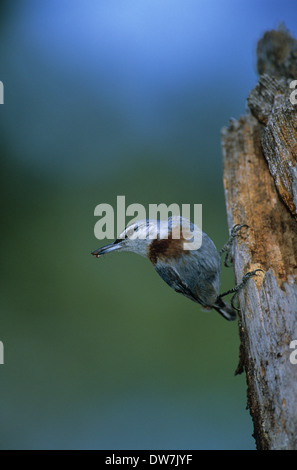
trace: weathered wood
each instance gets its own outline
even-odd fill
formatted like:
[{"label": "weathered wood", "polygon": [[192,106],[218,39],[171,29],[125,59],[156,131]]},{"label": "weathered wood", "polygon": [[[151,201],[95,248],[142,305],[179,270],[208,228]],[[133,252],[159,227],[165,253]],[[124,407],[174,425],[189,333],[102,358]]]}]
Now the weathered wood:
[{"label": "weathered wood", "polygon": [[297,105],[293,105],[290,101],[290,95],[292,91],[290,87],[290,83],[293,79],[283,79],[277,80],[273,77],[263,75],[259,78],[259,82],[248,98],[248,104],[250,109],[259,122],[265,124],[265,126],[262,137],[262,147],[263,153],[268,163],[270,172],[274,178],[276,186],[282,199],[294,216],[297,216],[297,174],[296,170],[297,162]]},{"label": "weathered wood", "polygon": [[292,68],[291,60],[297,50],[295,41],[283,28],[277,32],[267,32],[258,44],[258,63],[261,71],[273,73],[273,76],[262,75],[257,86],[251,93],[248,100],[250,111],[238,120],[230,121],[229,127],[222,130],[222,142],[224,169],[224,182],[229,229],[237,223],[247,223],[250,229],[238,239],[234,246],[234,267],[236,279],[238,283],[246,272],[259,268],[264,271],[249,281],[247,288],[239,294],[239,303],[241,310],[239,317],[240,349],[240,362],[236,373],[246,371],[248,390],[248,405],[254,422],[254,435],[258,449],[297,449],[297,365],[290,363],[290,343],[297,338],[297,195],[296,191],[297,139],[297,105],[292,105],[289,99],[290,89],[288,85]]}]

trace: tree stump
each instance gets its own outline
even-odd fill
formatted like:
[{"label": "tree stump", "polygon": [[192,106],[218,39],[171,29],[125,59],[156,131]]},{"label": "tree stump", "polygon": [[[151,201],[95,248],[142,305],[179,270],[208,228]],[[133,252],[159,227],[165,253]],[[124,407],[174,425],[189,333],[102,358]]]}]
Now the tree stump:
[{"label": "tree stump", "polygon": [[229,230],[236,224],[246,224],[250,227],[235,240],[233,257],[236,282],[240,282],[246,272],[259,268],[264,270],[249,280],[248,285],[239,295],[239,308],[240,359],[236,374],[245,371],[247,382],[247,405],[252,416],[257,449],[297,449],[297,366],[291,359],[293,341],[297,339],[297,106],[292,98],[294,91],[292,81],[297,79],[297,42],[282,25],[277,31],[267,31],[257,45],[257,66],[260,80],[247,99],[248,107],[247,114],[237,120],[231,120],[229,126],[222,130],[222,143],[225,193]]}]

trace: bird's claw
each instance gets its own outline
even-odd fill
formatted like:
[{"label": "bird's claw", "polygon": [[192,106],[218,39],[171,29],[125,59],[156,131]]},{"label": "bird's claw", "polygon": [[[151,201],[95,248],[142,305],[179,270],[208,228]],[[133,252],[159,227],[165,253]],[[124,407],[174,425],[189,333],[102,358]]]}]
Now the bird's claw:
[{"label": "bird's claw", "polygon": [[238,233],[243,227],[248,228],[250,227],[246,224],[238,224],[234,225],[231,231],[230,236],[227,242],[220,251],[219,254],[222,255],[225,251],[226,253],[224,261],[224,266],[227,267],[231,267],[233,263],[233,257],[231,251],[232,245],[234,240],[238,234]]},{"label": "bird's claw", "polygon": [[232,308],[233,308],[238,312],[241,310],[235,306],[234,303],[239,293],[246,285],[249,279],[257,274],[258,271],[265,272],[261,269],[259,268],[245,274],[242,279],[241,283],[233,288],[233,292],[235,292],[230,301]]}]

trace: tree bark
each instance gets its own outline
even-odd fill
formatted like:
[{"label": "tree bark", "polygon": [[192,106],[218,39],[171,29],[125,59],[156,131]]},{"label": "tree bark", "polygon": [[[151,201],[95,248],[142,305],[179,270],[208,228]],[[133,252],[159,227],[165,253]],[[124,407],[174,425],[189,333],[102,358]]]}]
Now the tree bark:
[{"label": "tree bark", "polygon": [[297,79],[297,42],[282,25],[277,31],[267,31],[257,45],[257,62],[259,81],[248,97],[248,112],[238,120],[231,120],[228,128],[222,129],[222,143],[224,174],[224,183],[229,230],[236,224],[247,224],[249,229],[237,237],[233,252],[236,283],[240,281],[246,272],[259,268],[264,270],[249,280],[247,287],[239,295],[239,308],[240,359],[236,374],[245,371],[247,382],[247,402],[253,421],[257,449],[297,449],[297,364],[292,363],[292,341],[297,340],[297,104],[291,103],[290,96],[294,90],[290,86],[291,81]]}]

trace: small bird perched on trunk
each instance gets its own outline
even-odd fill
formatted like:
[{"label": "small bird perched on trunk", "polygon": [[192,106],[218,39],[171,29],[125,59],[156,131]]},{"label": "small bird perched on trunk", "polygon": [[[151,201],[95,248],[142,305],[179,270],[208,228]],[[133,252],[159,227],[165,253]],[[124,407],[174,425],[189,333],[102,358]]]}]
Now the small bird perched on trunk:
[{"label": "small bird perched on trunk", "polygon": [[[98,258],[102,255],[114,251],[127,251],[136,253],[149,259],[157,272],[171,288],[199,304],[206,310],[216,309],[226,320],[232,321],[236,319],[236,311],[232,299],[231,306],[224,302],[222,297],[230,293],[235,293],[234,298],[250,277],[256,274],[256,270],[246,274],[240,284],[224,294],[219,295],[221,267],[220,255],[211,239],[195,225],[185,218],[175,216],[165,220],[156,220],[144,219],[127,226],[114,242],[100,248],[91,254]],[[202,242],[199,249],[184,249],[190,247],[189,238],[200,237]],[[233,228],[230,239],[221,251],[226,251],[242,225]]]}]

